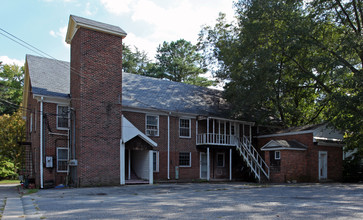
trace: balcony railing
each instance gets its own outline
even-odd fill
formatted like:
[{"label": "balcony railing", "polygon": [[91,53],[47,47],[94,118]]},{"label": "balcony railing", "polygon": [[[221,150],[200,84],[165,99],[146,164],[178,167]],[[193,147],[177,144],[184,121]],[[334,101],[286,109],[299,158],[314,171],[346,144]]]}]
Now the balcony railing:
[{"label": "balcony railing", "polygon": [[197,145],[216,145],[235,146],[237,143],[238,139],[233,135],[229,135],[210,133],[204,133],[202,134],[198,134],[197,137]]}]

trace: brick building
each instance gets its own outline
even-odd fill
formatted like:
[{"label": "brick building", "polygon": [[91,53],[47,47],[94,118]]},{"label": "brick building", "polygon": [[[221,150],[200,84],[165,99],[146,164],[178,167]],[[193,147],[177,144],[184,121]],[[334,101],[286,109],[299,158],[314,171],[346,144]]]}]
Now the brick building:
[{"label": "brick building", "polygon": [[[237,120],[229,116],[229,105],[223,97],[222,91],[122,72],[122,41],[126,36],[126,32],[119,27],[71,15],[65,41],[71,45],[71,62],[67,62],[30,55],[26,56],[23,106],[29,110],[24,112],[27,122],[27,139],[29,144],[26,148],[26,177],[41,188],[55,186],[60,184],[76,186],[115,185],[142,182],[152,183],[161,180],[194,180],[198,179],[211,180],[241,180],[254,179],[258,181],[269,179],[269,167],[252,144],[253,122]],[[281,150],[281,158],[286,153]]]},{"label": "brick building", "polygon": [[321,125],[306,126],[284,130],[271,134],[258,136],[258,145],[264,153],[264,157],[266,162],[270,168],[270,180],[273,182],[286,182],[290,181],[305,182],[332,181],[340,181],[342,177],[343,147],[343,135],[326,124],[319,124]]}]

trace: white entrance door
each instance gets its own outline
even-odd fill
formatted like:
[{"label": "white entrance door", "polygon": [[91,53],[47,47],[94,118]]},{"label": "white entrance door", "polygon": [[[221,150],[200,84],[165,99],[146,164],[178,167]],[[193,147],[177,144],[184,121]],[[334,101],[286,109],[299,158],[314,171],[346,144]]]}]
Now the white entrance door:
[{"label": "white entrance door", "polygon": [[204,152],[200,152],[200,179],[207,179],[207,154]]},{"label": "white entrance door", "polygon": [[327,179],[327,161],[328,157],[327,156],[327,152],[325,151],[319,151],[319,180],[322,180]]}]

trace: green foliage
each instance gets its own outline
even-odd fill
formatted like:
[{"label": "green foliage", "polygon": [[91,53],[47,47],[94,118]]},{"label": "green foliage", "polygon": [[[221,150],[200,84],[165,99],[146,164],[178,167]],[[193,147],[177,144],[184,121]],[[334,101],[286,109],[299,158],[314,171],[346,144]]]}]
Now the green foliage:
[{"label": "green foliage", "polygon": [[235,3],[237,18],[237,23],[227,23],[223,14],[217,19],[217,24],[213,27],[206,27],[201,31],[199,43],[203,49],[204,54],[212,68],[215,75],[226,82],[225,93],[226,98],[232,103],[234,116],[256,121],[260,124],[271,124],[278,123],[286,127],[317,123],[327,120],[331,121],[337,128],[347,132],[347,143],[353,147],[363,146],[362,123],[362,94],[363,34],[362,30],[363,22],[362,3],[354,0],[341,2],[337,1],[315,0],[308,4],[302,1],[260,0],[241,0]]},{"label": "green foliage", "polygon": [[18,143],[25,141],[25,122],[21,116],[20,111],[19,111],[10,116],[6,114],[0,116],[0,148],[1,156],[0,158],[1,168],[0,172],[4,172],[0,174],[2,177],[8,175],[12,175],[12,172],[15,173],[17,172],[18,168],[20,168],[23,162],[24,158],[24,154],[23,147]]},{"label": "green foliage", "polygon": [[20,67],[16,65],[6,65],[8,64],[2,65],[0,62],[0,115],[7,114],[11,114],[15,112],[20,104],[22,100],[22,91],[24,76],[24,71],[23,67]]},{"label": "green foliage", "polygon": [[13,162],[12,163],[9,159],[5,158],[6,159],[0,159],[0,179],[15,179],[17,176],[16,169]]},{"label": "green foliage", "polygon": [[343,162],[343,181],[346,182],[354,182],[363,181],[363,170],[362,157],[358,155],[357,153],[353,159],[351,158],[345,159]]},{"label": "green foliage", "polygon": [[156,56],[157,62],[157,67],[156,72],[158,73],[158,77],[178,82],[182,82],[195,85],[202,86],[209,86],[213,85],[213,81],[211,81],[199,75],[204,74],[208,71],[205,67],[203,57],[198,52],[196,46],[186,40],[180,39],[180,40],[169,42],[171,43],[164,42],[158,47]]},{"label": "green foliage", "polygon": [[124,44],[123,45],[123,59],[122,68],[124,72],[125,72],[142,75],[154,77],[158,77],[157,76],[153,75],[155,67],[155,64],[151,62],[148,58],[146,53],[144,51],[140,51],[136,46],[135,48],[135,52],[132,51],[130,47]]}]

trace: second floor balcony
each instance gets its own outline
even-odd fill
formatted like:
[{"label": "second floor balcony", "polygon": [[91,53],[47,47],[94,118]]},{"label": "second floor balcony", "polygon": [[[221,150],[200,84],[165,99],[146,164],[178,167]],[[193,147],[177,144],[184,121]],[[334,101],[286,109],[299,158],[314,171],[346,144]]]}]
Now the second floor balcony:
[{"label": "second floor balcony", "polygon": [[216,145],[231,146],[235,146],[237,143],[238,139],[236,136],[232,135],[228,135],[211,133],[201,133],[203,134],[198,134],[197,137],[196,144],[199,145]]}]

